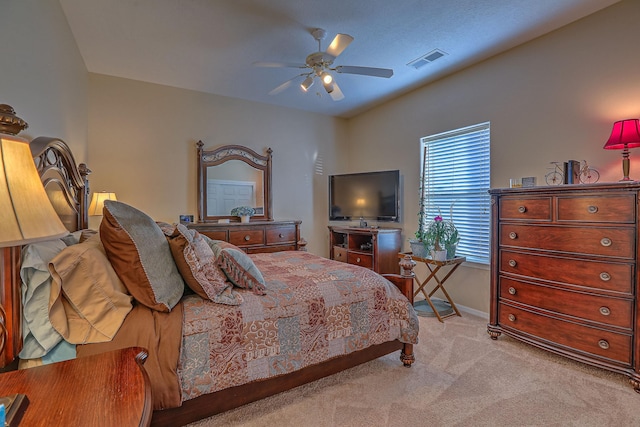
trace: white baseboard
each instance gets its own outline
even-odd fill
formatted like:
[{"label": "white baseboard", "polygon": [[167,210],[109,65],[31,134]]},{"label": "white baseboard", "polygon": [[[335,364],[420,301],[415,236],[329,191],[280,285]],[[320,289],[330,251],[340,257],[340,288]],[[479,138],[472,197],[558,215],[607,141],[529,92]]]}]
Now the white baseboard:
[{"label": "white baseboard", "polygon": [[455,305],[457,306],[459,310],[470,314],[479,317],[486,319],[488,322],[489,318],[489,313],[488,313],[468,307],[458,304]]}]

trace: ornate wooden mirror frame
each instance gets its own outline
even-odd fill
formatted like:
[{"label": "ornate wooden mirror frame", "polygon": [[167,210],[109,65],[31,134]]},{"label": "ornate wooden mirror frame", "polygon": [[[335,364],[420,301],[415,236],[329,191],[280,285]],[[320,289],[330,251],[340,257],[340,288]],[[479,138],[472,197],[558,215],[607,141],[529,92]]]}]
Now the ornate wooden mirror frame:
[{"label": "ornate wooden mirror frame", "polygon": [[262,206],[258,208],[256,213],[251,219],[252,221],[261,220],[273,221],[272,206],[271,178],[272,172],[272,150],[268,148],[265,155],[261,155],[246,147],[237,145],[225,145],[210,151],[203,150],[204,143],[199,140],[197,144],[198,166],[198,222],[212,222],[224,219],[237,220],[236,216],[226,215],[212,215],[207,208],[208,201],[207,180],[213,172],[212,168],[233,160],[237,160],[262,173]]}]

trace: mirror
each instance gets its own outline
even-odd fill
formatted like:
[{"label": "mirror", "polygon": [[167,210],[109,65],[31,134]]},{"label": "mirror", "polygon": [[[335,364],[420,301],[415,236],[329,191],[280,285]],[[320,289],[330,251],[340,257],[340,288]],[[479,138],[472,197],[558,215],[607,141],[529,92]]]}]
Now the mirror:
[{"label": "mirror", "polygon": [[260,155],[249,148],[237,145],[226,145],[210,151],[203,150],[204,143],[199,140],[197,144],[198,158],[198,222],[209,222],[223,219],[238,220],[230,214],[232,208],[240,206],[252,206],[256,212],[250,220],[272,220],[271,171],[272,150],[269,148],[266,155]]}]

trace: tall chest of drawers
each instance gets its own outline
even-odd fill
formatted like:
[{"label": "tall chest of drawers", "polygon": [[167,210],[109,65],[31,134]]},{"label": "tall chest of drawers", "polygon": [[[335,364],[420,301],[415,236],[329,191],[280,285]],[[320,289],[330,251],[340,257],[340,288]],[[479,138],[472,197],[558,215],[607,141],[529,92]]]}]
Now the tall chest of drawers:
[{"label": "tall chest of drawers", "polygon": [[502,333],[549,351],[586,363],[627,375],[636,391],[640,392],[640,355],[638,303],[638,197],[640,185],[635,183],[579,185],[490,190],[492,209],[491,295],[489,334],[495,340]]}]

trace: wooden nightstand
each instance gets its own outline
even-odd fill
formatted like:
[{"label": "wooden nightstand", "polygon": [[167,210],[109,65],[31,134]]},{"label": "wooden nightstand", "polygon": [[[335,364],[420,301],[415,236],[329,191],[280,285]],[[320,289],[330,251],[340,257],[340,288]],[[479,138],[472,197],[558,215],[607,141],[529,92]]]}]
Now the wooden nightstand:
[{"label": "wooden nightstand", "polygon": [[151,420],[152,410],[151,391],[147,374],[142,366],[147,356],[146,350],[137,347],[124,349],[47,365],[0,374],[0,397],[20,392],[28,397],[29,403],[20,423],[21,426],[49,426],[53,425],[68,426],[148,426]]}]

